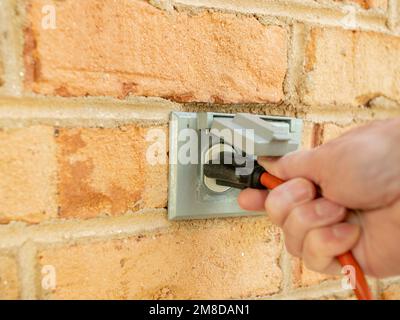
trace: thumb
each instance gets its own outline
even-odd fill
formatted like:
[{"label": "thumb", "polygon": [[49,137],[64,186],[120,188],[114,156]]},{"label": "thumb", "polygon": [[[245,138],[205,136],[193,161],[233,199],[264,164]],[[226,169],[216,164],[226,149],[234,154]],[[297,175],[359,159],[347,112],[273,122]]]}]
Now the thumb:
[{"label": "thumb", "polygon": [[312,181],[317,184],[320,182],[319,176],[320,176],[314,150],[300,150],[286,155],[281,158],[265,157],[259,157],[257,160],[260,165],[264,167],[268,172],[277,177],[284,180],[287,180],[299,177],[305,178]]}]

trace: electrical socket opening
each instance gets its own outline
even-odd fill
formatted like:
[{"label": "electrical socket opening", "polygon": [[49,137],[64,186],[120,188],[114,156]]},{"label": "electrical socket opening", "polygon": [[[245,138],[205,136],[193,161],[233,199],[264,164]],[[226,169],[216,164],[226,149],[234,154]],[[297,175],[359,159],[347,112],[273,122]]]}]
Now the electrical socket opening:
[{"label": "electrical socket opening", "polygon": [[[235,153],[235,151],[233,147],[229,145],[223,143],[219,143],[217,144],[212,146],[205,152],[203,165],[204,164],[214,160],[221,161],[219,158],[222,151],[223,152],[228,152]],[[223,193],[231,189],[230,187],[222,186],[221,186],[216,183],[216,179],[210,178],[206,176],[203,174],[204,179],[204,183],[209,190],[216,193]]]}]

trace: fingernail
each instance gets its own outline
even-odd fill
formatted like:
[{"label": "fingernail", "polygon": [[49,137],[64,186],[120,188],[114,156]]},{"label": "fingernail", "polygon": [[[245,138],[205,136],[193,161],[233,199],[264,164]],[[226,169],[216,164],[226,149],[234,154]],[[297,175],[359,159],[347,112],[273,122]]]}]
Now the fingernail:
[{"label": "fingernail", "polygon": [[332,229],[334,236],[340,239],[342,239],[347,238],[351,236],[356,232],[358,227],[355,225],[347,223],[343,223],[341,224],[335,225]]},{"label": "fingernail", "polygon": [[343,207],[331,202],[321,200],[323,201],[318,201],[316,204],[315,210],[317,215],[322,218],[331,217],[335,217],[340,215],[344,213],[345,209]]},{"label": "fingernail", "polygon": [[271,163],[275,162],[280,158],[276,157],[268,157],[264,156],[262,157],[258,157],[257,160],[258,163],[265,168],[269,168],[268,167]]}]

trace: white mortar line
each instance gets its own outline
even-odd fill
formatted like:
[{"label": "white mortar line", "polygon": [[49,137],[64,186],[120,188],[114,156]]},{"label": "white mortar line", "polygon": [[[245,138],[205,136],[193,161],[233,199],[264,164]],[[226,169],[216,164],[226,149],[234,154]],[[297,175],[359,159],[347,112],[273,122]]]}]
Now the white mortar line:
[{"label": "white mortar line", "polygon": [[117,239],[118,238],[124,238],[148,232],[152,232],[169,227],[172,223],[167,220],[165,209],[147,209],[131,214],[118,217],[111,217],[97,218],[86,220],[57,220],[29,226],[22,223],[12,223],[8,225],[0,226],[0,248],[8,249],[20,247],[27,241],[31,240],[37,244],[53,244],[71,242],[84,239],[91,240],[101,240],[107,238]]},{"label": "white mortar line", "polygon": [[[22,17],[18,18],[16,15],[15,10],[21,11],[21,6],[17,6],[16,0],[2,0],[0,3],[0,19],[3,23],[0,27],[0,32],[4,32],[8,35],[2,45],[5,84],[2,90],[7,94],[15,96],[20,96],[22,92],[23,67],[22,54],[23,48],[22,22]],[[22,16],[23,12],[19,12]],[[1,27],[5,28],[3,31]]]},{"label": "white mortar line", "polygon": [[400,20],[399,22],[400,16],[399,18],[400,11],[400,7],[399,0],[389,0],[388,3],[388,26],[393,32],[398,33],[400,32]]},{"label": "white mortar line", "polygon": [[[113,126],[131,123],[136,123],[144,125],[156,123],[163,124],[168,123],[170,112],[175,111],[197,111],[196,107],[188,105],[182,105],[158,98],[145,98],[137,97],[124,100],[101,97],[85,98],[33,97],[20,99],[7,97],[9,98],[0,98],[0,127],[18,127],[33,124],[47,124],[59,126]],[[314,122],[337,122],[345,124],[357,120],[371,120],[375,118],[388,118],[400,115],[400,108],[395,103],[390,107],[377,105],[367,107],[338,105],[319,105],[312,108],[300,104],[292,107],[292,111],[286,109],[290,105],[284,105],[272,107],[261,104],[253,105],[230,104],[222,107],[225,112],[246,112],[254,111],[257,107],[261,112],[268,110],[270,114],[280,115],[284,112],[288,115],[292,116],[296,114],[306,120],[310,120]],[[215,111],[215,108],[205,106],[201,111]]]},{"label": "white mortar line", "polygon": [[341,298],[343,298],[351,296],[351,291],[341,289],[340,282],[334,281],[335,282],[329,281],[313,286],[296,289],[291,291],[280,294],[269,296],[261,297],[258,299],[265,300],[286,300],[309,299],[320,299],[326,297],[326,298],[335,296]]},{"label": "white mortar line", "polygon": [[304,110],[300,110],[300,116],[305,120],[317,123],[332,123],[340,125],[345,125],[350,124],[356,122],[361,122],[381,119],[387,119],[400,116],[400,108],[387,109],[383,108],[363,108],[365,107],[347,108],[342,107],[336,108],[332,108],[314,107],[308,111]]},{"label": "white mortar line", "polygon": [[291,34],[290,45],[288,55],[288,69],[286,78],[284,83],[286,94],[286,99],[294,104],[300,104],[300,99],[298,95],[298,90],[302,76],[303,72],[303,67],[305,59],[306,33],[306,25],[298,23],[294,23],[291,29]]},{"label": "white mortar line", "polygon": [[26,300],[34,300],[37,298],[37,294],[36,285],[37,287],[36,278],[36,256],[37,252],[35,244],[31,241],[26,241],[22,246],[19,251],[18,258],[19,272],[19,276],[21,289],[21,299]]},{"label": "white mortar line", "polygon": [[385,14],[375,10],[368,11],[359,9],[355,6],[343,5],[328,5],[309,3],[294,0],[288,1],[277,0],[273,1],[245,0],[226,1],[222,0],[174,0],[173,4],[179,8],[180,6],[184,7],[215,9],[231,12],[237,12],[247,14],[251,14],[272,16],[312,23],[325,26],[340,27],[348,27],[343,19],[354,12],[356,20],[356,29],[392,34],[386,25],[386,18]]},{"label": "white mortar line", "polygon": [[283,245],[282,252],[281,256],[280,265],[283,275],[282,286],[281,295],[285,295],[289,294],[292,288],[292,283],[293,279],[292,275],[293,271],[292,269],[292,265],[289,253],[287,251],[284,244]]},{"label": "white mortar line", "polygon": [[114,123],[116,124],[149,121],[164,123],[168,123],[170,111],[180,111],[181,105],[160,99],[139,98],[124,100],[123,101],[111,98],[47,98],[41,97],[35,98],[31,98],[18,99],[12,98],[0,98],[0,126],[14,126],[23,125],[27,123],[49,123],[55,125],[81,125],[85,126],[98,125],[102,125],[107,126]]}]

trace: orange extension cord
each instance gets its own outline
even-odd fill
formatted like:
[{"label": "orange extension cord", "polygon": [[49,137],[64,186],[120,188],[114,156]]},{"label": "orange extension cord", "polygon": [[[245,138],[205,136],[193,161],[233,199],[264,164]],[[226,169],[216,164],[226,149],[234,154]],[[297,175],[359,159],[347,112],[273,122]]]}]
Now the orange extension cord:
[{"label": "orange extension cord", "polygon": [[[351,252],[347,252],[337,257],[338,260],[343,267],[349,265],[353,267],[355,271],[356,278],[356,282],[354,291],[356,296],[357,296],[358,300],[372,300],[373,298],[364,274],[363,271]],[[266,188],[271,190],[286,182],[266,172],[261,175],[260,181],[263,186],[267,187]]]}]

